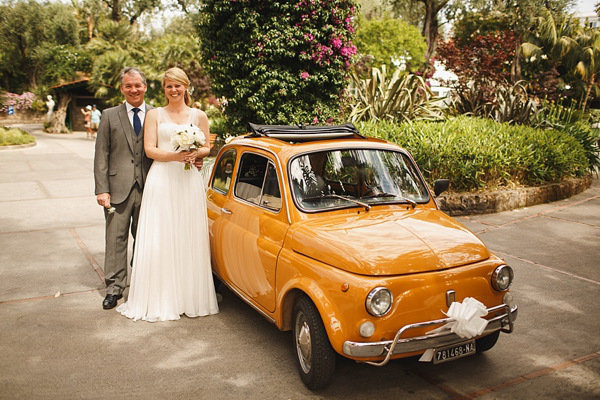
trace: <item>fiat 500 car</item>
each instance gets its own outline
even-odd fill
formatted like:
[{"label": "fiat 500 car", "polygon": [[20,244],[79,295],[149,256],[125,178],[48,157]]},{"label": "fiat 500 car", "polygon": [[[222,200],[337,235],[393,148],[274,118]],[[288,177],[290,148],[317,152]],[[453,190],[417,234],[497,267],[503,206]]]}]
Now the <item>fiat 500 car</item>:
[{"label": "fiat 500 car", "polygon": [[[448,187],[448,181],[438,180],[431,191],[410,154],[395,144],[362,136],[352,124],[327,127],[270,126],[249,124],[250,134],[233,139],[220,150],[206,176],[208,216],[214,276],[282,331],[292,331],[299,374],[307,387],[314,390],[326,387],[333,379],[337,355],[380,366],[392,359],[424,354],[425,359],[438,363],[488,350],[494,346],[501,332],[511,333],[518,311],[509,292],[514,272],[502,259],[491,253],[475,235],[438,208],[434,198]],[[469,325],[469,318],[479,314],[479,321]],[[479,307],[464,307],[474,302]]]}]

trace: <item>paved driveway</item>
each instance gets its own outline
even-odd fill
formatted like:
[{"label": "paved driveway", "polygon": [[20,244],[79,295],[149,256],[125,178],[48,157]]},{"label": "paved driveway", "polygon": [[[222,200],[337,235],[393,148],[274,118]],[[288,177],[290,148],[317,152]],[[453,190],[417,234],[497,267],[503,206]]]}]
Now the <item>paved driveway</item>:
[{"label": "paved driveway", "polygon": [[218,316],[161,323],[132,322],[113,311],[102,310],[103,214],[95,202],[92,167],[94,143],[83,134],[49,135],[39,132],[39,126],[24,126],[33,131],[39,142],[34,148],[0,151],[0,399],[102,399],[122,397],[136,399],[341,399],[408,398],[431,399],[471,398],[494,399],[600,399],[600,183],[596,178],[591,189],[568,200],[500,214],[457,218],[514,267],[517,278],[512,291],[520,307],[515,333],[503,336],[491,351],[440,365],[423,364],[415,358],[393,361],[381,369],[340,359],[333,386],[316,394],[307,390],[298,378],[292,352],[291,335],[279,331],[226,289],[221,289],[224,299]]}]

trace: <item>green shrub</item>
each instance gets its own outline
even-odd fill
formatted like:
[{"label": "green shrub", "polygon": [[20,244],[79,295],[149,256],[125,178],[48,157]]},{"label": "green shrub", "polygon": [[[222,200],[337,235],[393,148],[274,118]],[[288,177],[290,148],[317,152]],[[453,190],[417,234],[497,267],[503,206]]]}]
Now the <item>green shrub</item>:
[{"label": "green shrub", "polygon": [[332,0],[322,2],[291,0],[269,1],[251,1],[207,0],[202,2],[198,23],[198,31],[202,46],[203,63],[212,79],[212,91],[218,97],[224,97],[228,100],[224,112],[228,129],[233,134],[243,133],[248,122],[267,124],[319,124],[339,122],[342,97],[347,82],[347,72],[356,53],[356,49],[352,42],[354,27],[353,17],[356,13],[355,2],[351,0]]},{"label": "green shrub", "polygon": [[442,119],[443,114],[434,95],[422,77],[412,74],[406,74],[398,68],[390,75],[385,64],[380,68],[372,67],[368,78],[361,78],[355,71],[352,75],[353,83],[349,90],[353,104],[350,118],[352,122],[364,120],[376,121],[381,120],[408,121],[422,119],[435,120]]},{"label": "green shrub", "polygon": [[31,136],[26,132],[19,129],[13,128],[0,127],[0,146],[5,146],[25,144],[35,142],[35,137]]},{"label": "green shrub", "polygon": [[221,116],[215,118],[211,120],[210,131],[211,134],[215,134],[219,137],[224,139],[227,135],[227,128],[225,122],[225,118]]},{"label": "green shrub", "polygon": [[541,103],[541,107],[534,123],[537,126],[542,128],[547,127],[557,129],[584,119],[584,115],[582,111],[577,109],[577,105],[574,101],[569,108],[556,103],[557,102],[543,101]]},{"label": "green shrub", "polygon": [[544,101],[541,109],[537,117],[538,127],[559,130],[575,138],[582,146],[587,159],[590,172],[596,172],[600,166],[600,150],[598,142],[600,138],[600,130],[593,128],[590,123],[594,120],[594,112],[586,114],[576,108],[575,102],[569,107],[565,107],[557,103]]},{"label": "green shrub", "polygon": [[577,121],[577,122],[569,124],[559,130],[576,139],[581,145],[584,151],[584,153],[588,161],[588,165],[590,172],[596,172],[600,167],[600,149],[598,143],[600,139],[600,130],[592,128],[589,124],[582,121]]},{"label": "green shrub", "polygon": [[491,81],[485,84],[474,82],[468,87],[459,87],[453,90],[450,97],[449,106],[446,110],[447,114],[453,116],[467,115],[477,117],[487,117],[501,123],[505,122],[510,124],[529,125],[533,122],[538,121],[539,110],[535,102],[529,98],[525,87],[522,81],[510,86],[496,85],[493,91],[489,94],[490,98],[487,100],[484,92],[484,86],[492,87]]},{"label": "green shrub", "polygon": [[581,144],[570,135],[558,130],[543,130],[522,126],[497,123],[493,120],[468,117],[465,116],[442,122],[421,122],[397,124],[386,122],[373,123],[364,121],[357,126],[362,133],[394,142],[410,151],[428,182],[432,184],[436,179],[445,178],[450,180],[452,190],[459,192],[467,191],[490,190],[510,187],[539,185],[585,175],[588,169],[588,162]]}]

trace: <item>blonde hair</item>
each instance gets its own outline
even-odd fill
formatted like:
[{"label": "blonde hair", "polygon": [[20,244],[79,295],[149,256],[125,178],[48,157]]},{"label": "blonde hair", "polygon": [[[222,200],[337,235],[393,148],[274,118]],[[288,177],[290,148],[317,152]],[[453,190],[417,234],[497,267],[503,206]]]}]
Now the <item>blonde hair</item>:
[{"label": "blonde hair", "polygon": [[175,67],[169,69],[165,72],[163,78],[162,83],[163,89],[165,86],[165,81],[168,80],[176,82],[181,84],[186,87],[184,98],[185,103],[189,106],[191,102],[191,96],[187,90],[190,84],[189,79],[187,75],[182,69]]}]

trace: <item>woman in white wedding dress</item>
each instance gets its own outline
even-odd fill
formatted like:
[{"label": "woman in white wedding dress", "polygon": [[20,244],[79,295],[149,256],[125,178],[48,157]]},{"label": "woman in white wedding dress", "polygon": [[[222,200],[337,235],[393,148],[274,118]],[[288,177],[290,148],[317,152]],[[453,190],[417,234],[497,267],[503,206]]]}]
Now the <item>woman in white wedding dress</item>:
[{"label": "woman in white wedding dress", "polygon": [[[177,320],[183,313],[189,317],[203,316],[218,313],[217,300],[212,276],[206,205],[205,188],[201,173],[194,168],[185,171],[185,163],[192,163],[209,155],[210,150],[208,117],[200,110],[188,107],[191,98],[187,92],[189,81],[184,71],[178,68],[171,68],[164,75],[163,86],[168,103],[166,107],[153,109],[148,112],[145,122],[144,139],[146,155],[154,160],[146,181],[142,200],[132,267],[132,274],[128,300],[116,309],[127,317],[136,320],[156,321]],[[198,127],[205,133],[205,145],[196,151],[175,151],[171,138],[172,134],[182,130],[191,124]]]}]

